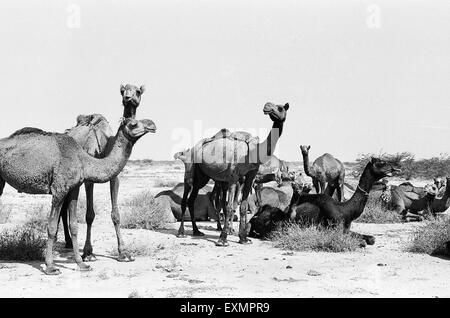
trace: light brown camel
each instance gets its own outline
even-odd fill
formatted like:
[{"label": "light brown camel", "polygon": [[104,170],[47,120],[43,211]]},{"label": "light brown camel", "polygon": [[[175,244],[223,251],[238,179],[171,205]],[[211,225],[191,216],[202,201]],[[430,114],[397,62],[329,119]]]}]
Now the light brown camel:
[{"label": "light brown camel", "polygon": [[[78,116],[76,126],[65,131],[65,133],[74,139],[90,155],[96,158],[101,158],[106,157],[111,150],[115,136],[106,118],[99,114],[83,115]],[[110,182],[110,192],[112,209],[111,216],[115,229],[118,245],[118,261],[134,261],[133,256],[122,250],[123,244],[123,240],[120,231],[120,216],[117,202],[119,186],[119,178],[115,176]],[[95,217],[94,204],[94,184],[90,182],[85,182],[86,202],[86,212],[87,234],[82,257],[84,261],[93,261],[96,259],[92,249],[91,238],[91,229]],[[122,104],[124,108],[123,114],[123,118],[135,118],[137,108],[140,104],[142,95],[146,89],[144,85],[139,87],[129,84],[119,86],[122,99]],[[66,248],[72,248],[72,243],[69,232],[68,225],[67,211],[69,200],[65,200],[61,212],[61,218],[63,222]]]},{"label": "light brown camel", "polygon": [[336,189],[337,191],[338,201],[344,201],[344,190],[345,168],[341,162],[330,154],[326,153],[316,159],[311,167],[309,163],[309,150],[311,146],[300,146],[302,154],[305,174],[311,177],[315,189],[317,194],[321,194],[325,193],[327,183],[331,189],[328,193],[331,197]]},{"label": "light brown camel", "polygon": [[[252,184],[260,165],[268,161],[273,154],[284,125],[289,104],[281,105],[276,105],[272,103],[266,103],[263,109],[264,114],[269,115],[273,123],[272,128],[266,140],[261,143],[255,138],[240,138],[234,137],[229,134],[224,134],[223,138],[214,138],[203,140],[194,147],[193,157],[192,192],[189,184],[185,182],[185,194],[190,192],[189,200],[184,194],[182,204],[182,214],[185,212],[187,202],[192,221],[194,235],[205,235],[198,230],[194,217],[194,205],[199,189],[204,187],[210,179],[221,182],[225,185],[223,189],[222,202],[225,218],[225,224],[217,244],[219,246],[228,246],[227,237],[229,229],[229,218],[234,205],[234,200],[237,184],[240,178],[245,177],[240,208],[239,233],[239,243],[243,244],[250,243],[247,237],[246,228],[248,204],[247,200]],[[184,223],[182,219],[178,234],[180,236],[184,236]],[[228,202],[226,202],[226,191],[228,195]]]},{"label": "light brown camel", "polygon": [[[272,155],[270,159],[265,163],[260,166],[257,175],[255,179],[260,181],[265,180],[273,176],[275,180],[280,184],[282,181],[282,174],[288,174],[289,170],[287,164],[274,155]],[[266,182],[261,182],[264,183]]]},{"label": "light brown camel", "polygon": [[145,120],[125,119],[121,124],[115,137],[113,146],[108,156],[102,159],[98,159],[91,156],[71,137],[65,134],[45,132],[36,128],[24,128],[16,132],[9,137],[0,140],[0,196],[6,182],[20,192],[31,194],[52,194],[52,205],[48,220],[48,237],[45,261],[47,266],[45,272],[50,275],[59,274],[59,270],[55,268],[53,261],[53,246],[56,234],[59,216],[65,197],[69,200],[68,206],[70,225],[75,260],[80,270],[85,271],[91,268],[83,262],[79,253],[77,240],[78,228],[76,213],[79,190],[80,185],[87,181],[97,183],[104,183],[116,177],[122,170],[131,154],[132,149],[137,140],[149,132],[155,132],[156,128],[152,120]]}]

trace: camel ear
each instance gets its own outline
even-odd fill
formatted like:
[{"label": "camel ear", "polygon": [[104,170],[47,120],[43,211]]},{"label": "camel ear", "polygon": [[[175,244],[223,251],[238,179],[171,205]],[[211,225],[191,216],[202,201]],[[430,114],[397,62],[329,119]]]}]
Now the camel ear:
[{"label": "camel ear", "polygon": [[289,109],[289,103],[287,103],[284,105],[284,109],[287,110]]},{"label": "camel ear", "polygon": [[140,92],[142,95],[145,91],[146,90],[145,85],[141,85],[140,88]]},{"label": "camel ear", "polygon": [[307,147],[307,150],[310,150],[311,146],[309,144]]},{"label": "camel ear", "polygon": [[120,92],[123,97],[123,94],[125,90],[125,88],[123,84],[121,84],[120,88]]}]

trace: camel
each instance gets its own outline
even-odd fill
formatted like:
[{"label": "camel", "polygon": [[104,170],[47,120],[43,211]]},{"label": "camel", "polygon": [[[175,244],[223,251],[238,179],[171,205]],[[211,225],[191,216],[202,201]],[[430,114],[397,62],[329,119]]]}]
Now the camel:
[{"label": "camel", "polygon": [[[263,110],[264,114],[269,116],[273,123],[272,128],[266,140],[262,142],[248,134],[243,139],[225,132],[222,138],[217,137],[203,140],[194,147],[193,158],[193,176],[192,185],[185,182],[185,194],[182,201],[182,214],[184,215],[187,203],[191,217],[194,236],[200,236],[205,235],[198,230],[194,217],[194,203],[199,190],[205,186],[210,179],[223,183],[222,204],[225,217],[225,223],[216,246],[228,246],[227,237],[230,223],[229,219],[233,214],[234,201],[238,180],[245,176],[242,192],[242,201],[240,207],[239,234],[239,243],[244,244],[252,243],[247,237],[245,229],[247,221],[248,199],[252,184],[260,166],[268,161],[273,154],[278,140],[282,133],[283,127],[289,107],[288,102],[284,105],[276,105],[270,102],[265,104]],[[184,223],[182,219],[178,233],[180,237],[185,236]],[[226,202],[226,192],[228,196],[228,202]],[[190,192],[189,199],[186,194]]]},{"label": "camel", "polygon": [[[90,155],[96,158],[103,158],[111,151],[115,136],[106,118],[99,114],[91,115],[78,115],[76,126],[66,130],[66,134],[74,139]],[[115,176],[110,182],[111,206],[112,204],[111,216],[114,224],[118,245],[119,254],[117,260],[123,262],[135,260],[129,253],[122,251],[123,241],[120,231],[120,216],[117,202],[119,187],[119,178]],[[85,182],[87,235],[82,257],[84,261],[94,261],[97,259],[93,253],[91,241],[91,229],[95,217],[94,204],[94,187],[93,183]],[[139,87],[129,84],[119,86],[122,99],[122,104],[124,108],[123,114],[123,118],[136,118],[136,108],[140,105],[142,95],[146,89],[144,85]],[[61,212],[61,218],[63,222],[66,248],[72,248],[72,243],[68,228],[67,209],[68,199],[63,205]]]},{"label": "camel", "polygon": [[52,194],[52,205],[48,220],[48,236],[45,260],[46,266],[45,273],[49,275],[61,274],[59,270],[55,268],[53,260],[53,246],[56,235],[58,221],[63,202],[68,199],[68,207],[73,249],[74,254],[79,270],[84,271],[90,270],[90,266],[84,263],[80,255],[78,247],[78,227],[76,213],[79,190],[80,185],[85,182],[104,183],[116,177],[123,169],[137,140],[149,132],[155,132],[157,126],[150,120],[124,119],[121,124],[114,139],[113,147],[107,157],[100,159],[90,156],[70,135],[46,132],[40,129],[27,127],[17,131],[10,136],[0,140],[0,196],[6,182],[20,192],[31,194]]},{"label": "camel", "polygon": [[288,205],[284,207],[276,201],[274,202],[263,202],[263,204],[253,216],[250,220],[247,229],[249,232],[249,237],[258,238],[266,238],[282,221],[288,221],[290,216],[289,212],[289,206],[293,205],[301,196],[309,193],[312,189],[310,184],[301,185],[295,181],[291,184],[293,192]]},{"label": "camel", "polygon": [[438,191],[435,184],[429,184],[424,187],[425,195],[418,198],[410,193],[403,190],[401,186],[391,186],[391,199],[388,205],[396,211],[403,219],[408,221],[413,220],[421,220],[422,218],[420,214],[423,210],[425,214],[434,214],[432,206]]},{"label": "camel", "polygon": [[446,179],[445,191],[443,196],[439,199],[435,198],[432,204],[432,211],[433,215],[437,213],[441,213],[446,211],[450,206],[450,179],[448,176]]},{"label": "camel", "polygon": [[309,163],[309,151],[311,147],[302,145],[300,147],[302,154],[305,174],[311,177],[315,189],[317,194],[321,194],[325,193],[326,185],[330,185],[331,191],[327,191],[328,195],[332,196],[334,191],[337,190],[337,196],[339,201],[344,201],[344,190],[345,168],[341,162],[330,154],[326,153],[316,159],[311,167]]},{"label": "camel", "polygon": [[[211,197],[212,193],[212,188],[205,190],[208,192],[199,194],[195,202],[195,208],[196,212],[195,219],[197,221],[206,221],[210,219],[218,220],[218,214],[213,205]],[[181,206],[182,194],[184,190],[184,183],[179,183],[174,188],[170,190],[166,190],[159,193],[155,196],[155,199],[162,198],[160,199],[168,200],[170,207],[174,217],[179,221],[181,220]],[[185,214],[184,219],[188,221],[191,220],[189,216]]]},{"label": "camel", "polygon": [[287,174],[289,174],[289,169],[286,163],[274,155],[272,155],[268,161],[260,166],[256,177],[255,178],[255,182],[264,183],[272,181],[276,181],[279,183],[281,183],[283,177]]},{"label": "camel", "polygon": [[290,220],[303,224],[321,224],[327,226],[342,226],[344,233],[350,233],[361,240],[361,245],[365,246],[365,244],[373,245],[375,242],[375,237],[368,235],[362,235],[354,232],[350,232],[351,223],[361,215],[367,202],[371,188],[375,181],[379,180],[384,177],[392,176],[394,172],[399,171],[398,167],[398,163],[390,162],[377,158],[372,158],[367,164],[361,176],[356,190],[351,198],[345,202],[339,202],[324,194],[308,194],[299,197],[297,201],[292,203],[289,207]]}]

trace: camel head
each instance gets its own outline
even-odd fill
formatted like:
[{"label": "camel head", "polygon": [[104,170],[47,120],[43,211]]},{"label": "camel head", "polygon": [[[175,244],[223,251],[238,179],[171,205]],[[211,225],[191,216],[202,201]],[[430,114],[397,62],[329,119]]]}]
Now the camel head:
[{"label": "camel head", "polygon": [[438,193],[438,189],[436,185],[437,184],[431,183],[433,184],[429,184],[425,185],[424,190],[426,193],[432,196],[436,196]]},{"label": "camel head", "polygon": [[400,165],[398,162],[394,162],[388,161],[378,158],[372,157],[368,164],[367,163],[366,169],[368,168],[372,175],[378,180],[385,177],[389,177],[393,176],[394,173],[399,172],[400,172]]},{"label": "camel head", "polygon": [[122,130],[126,138],[131,141],[136,142],[140,138],[149,132],[154,133],[156,132],[156,126],[153,121],[148,119],[138,120],[131,118],[127,118],[122,121],[119,130]]},{"label": "camel head", "polygon": [[435,177],[433,180],[434,184],[436,185],[438,190],[442,188],[442,187],[445,186],[445,182],[446,183],[444,179],[440,177]]},{"label": "camel head", "polygon": [[302,154],[303,155],[307,156],[311,147],[310,145],[306,146],[305,145],[301,145],[300,147]]},{"label": "camel head", "polygon": [[287,110],[289,109],[289,104],[287,103],[284,105],[276,105],[270,102],[269,102],[264,105],[263,111],[265,115],[269,115],[272,121],[279,123],[285,122]]},{"label": "camel head", "polygon": [[139,105],[141,101],[141,97],[145,90],[145,86],[143,85],[139,88],[135,86],[130,84],[121,85],[120,90],[122,97],[122,103],[125,108],[123,117],[128,118],[135,118],[136,114],[136,110]]},{"label": "camel head", "polygon": [[184,150],[176,153],[174,155],[174,159],[176,160],[178,159],[185,163],[189,161],[187,160],[190,159],[190,153],[191,149],[189,148],[188,148]]}]

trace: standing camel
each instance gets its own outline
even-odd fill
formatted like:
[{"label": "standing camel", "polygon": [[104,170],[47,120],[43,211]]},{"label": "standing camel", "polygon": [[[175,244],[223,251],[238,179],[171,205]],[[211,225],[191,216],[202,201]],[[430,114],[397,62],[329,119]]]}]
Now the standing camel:
[{"label": "standing camel", "polygon": [[6,182],[20,192],[31,194],[52,194],[52,205],[48,220],[48,236],[45,260],[46,264],[46,274],[53,275],[61,273],[54,267],[53,258],[53,246],[56,234],[59,217],[64,200],[68,200],[68,206],[70,225],[74,255],[78,268],[82,271],[90,270],[90,266],[84,263],[79,253],[77,237],[78,233],[78,227],[76,214],[79,188],[85,181],[96,183],[104,183],[116,177],[123,169],[137,140],[149,132],[155,132],[156,128],[151,120],[124,119],[119,128],[108,156],[99,160],[91,156],[71,137],[65,134],[45,132],[36,128],[24,128],[16,132],[9,137],[0,140],[0,196]]},{"label": "standing camel", "polygon": [[[114,138],[114,134],[106,118],[99,114],[83,115],[78,116],[76,126],[65,131],[65,133],[72,138],[90,155],[96,158],[103,158],[107,156],[112,149]],[[133,261],[133,256],[122,250],[123,244],[123,240],[120,231],[120,216],[117,202],[119,186],[119,177],[114,177],[110,182],[110,192],[112,209],[111,215],[115,230],[118,243],[118,261]],[[87,232],[85,244],[82,255],[83,261],[93,261],[96,259],[92,249],[91,238],[91,229],[95,217],[94,204],[94,184],[90,182],[85,182],[86,202],[86,214]],[[122,104],[124,108],[123,114],[123,118],[135,118],[137,108],[140,104],[142,95],[145,90],[145,86],[138,87],[133,85],[128,84],[120,86],[120,91],[122,98]],[[66,248],[72,248],[72,243],[68,227],[67,209],[70,199],[64,201],[60,217],[63,221]]]},{"label": "standing camel", "polygon": [[330,154],[326,153],[316,159],[311,167],[309,163],[309,150],[311,146],[300,146],[302,154],[305,174],[311,177],[315,189],[317,194],[321,194],[325,193],[327,183],[330,187],[328,195],[332,196],[334,191],[337,190],[338,201],[342,202],[344,199],[344,190],[345,168],[341,162]]},{"label": "standing camel", "polygon": [[[189,199],[184,194],[182,204],[182,211],[184,215],[187,203],[191,217],[194,235],[202,236],[204,234],[198,230],[194,217],[194,203],[199,190],[205,186],[211,178],[216,182],[222,182],[223,188],[222,202],[225,218],[225,224],[216,246],[228,246],[227,237],[229,229],[229,220],[234,204],[234,199],[239,178],[245,177],[242,193],[242,201],[240,207],[239,243],[244,244],[250,243],[245,230],[247,220],[248,198],[252,184],[260,165],[268,161],[272,155],[283,129],[289,104],[278,105],[268,102],[263,109],[264,114],[269,116],[273,122],[272,128],[267,138],[261,143],[255,138],[241,138],[225,135],[221,138],[214,138],[202,141],[194,147],[193,159],[192,190],[190,183],[185,183],[185,194],[190,192]],[[180,236],[184,236],[184,223],[182,219],[178,234]],[[226,199],[226,193],[228,193],[228,203]]]}]

